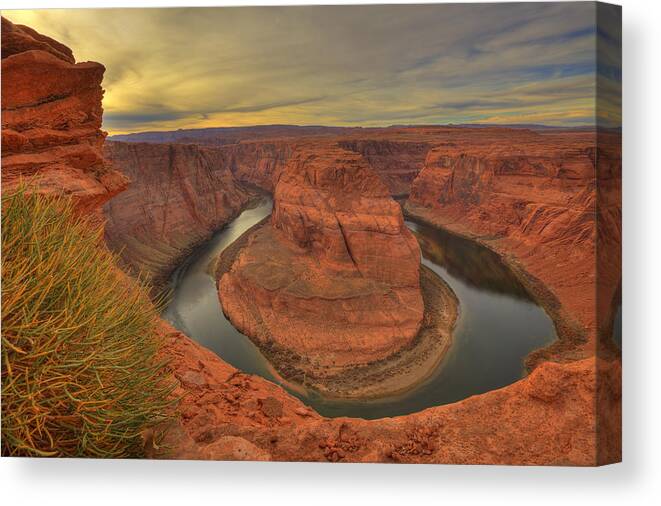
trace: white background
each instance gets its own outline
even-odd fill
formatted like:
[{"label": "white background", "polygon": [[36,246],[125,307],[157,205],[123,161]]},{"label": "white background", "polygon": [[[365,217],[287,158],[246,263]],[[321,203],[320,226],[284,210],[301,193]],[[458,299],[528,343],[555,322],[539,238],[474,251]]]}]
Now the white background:
[{"label": "white background", "polygon": [[[661,504],[661,422],[659,402],[661,381],[657,364],[661,356],[659,321],[661,301],[657,291],[659,284],[661,176],[661,136],[658,126],[660,121],[661,1],[623,0],[624,83],[624,463],[602,468],[518,468],[478,466],[425,466],[333,464],[127,461],[0,459],[0,501],[6,504],[148,504],[292,504],[338,505],[353,504],[447,504],[458,505],[483,504],[569,505],[574,504],[626,505]],[[0,0],[0,8],[181,6],[186,2],[156,0],[64,1]],[[264,0],[253,2],[197,1],[187,5],[306,4],[295,0],[280,2]]]}]

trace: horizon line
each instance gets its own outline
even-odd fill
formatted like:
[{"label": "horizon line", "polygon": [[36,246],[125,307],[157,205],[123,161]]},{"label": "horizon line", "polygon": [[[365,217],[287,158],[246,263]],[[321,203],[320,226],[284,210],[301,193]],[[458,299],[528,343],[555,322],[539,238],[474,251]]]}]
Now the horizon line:
[{"label": "horizon line", "polygon": [[354,126],[323,124],[302,124],[274,123],[247,125],[196,127],[170,129],[144,130],[121,133],[108,133],[108,137],[148,134],[201,131],[206,130],[222,130],[279,127],[302,128],[322,128],[352,130],[372,130],[396,128],[444,127],[503,128],[539,128],[560,130],[561,129],[594,129],[621,130],[621,126],[601,126],[595,123],[584,123],[573,125],[553,125],[541,123],[446,123],[392,124],[384,126]]}]

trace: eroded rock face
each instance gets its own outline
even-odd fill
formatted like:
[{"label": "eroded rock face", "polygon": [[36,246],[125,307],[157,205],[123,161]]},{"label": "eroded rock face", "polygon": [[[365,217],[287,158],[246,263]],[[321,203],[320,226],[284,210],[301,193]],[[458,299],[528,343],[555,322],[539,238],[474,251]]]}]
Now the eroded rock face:
[{"label": "eroded rock face", "polygon": [[285,141],[274,141],[252,142],[242,142],[222,147],[227,159],[228,165],[237,180],[249,185],[255,186],[270,193],[273,192],[280,175],[292,153],[292,143]]},{"label": "eroded rock face", "polygon": [[220,280],[220,295],[224,310],[237,328],[264,344],[270,342],[308,358],[321,366],[340,367],[382,359],[411,343],[421,324],[423,308],[419,285],[420,250],[415,239],[405,226],[399,206],[391,199],[387,188],[358,154],[343,150],[335,144],[323,146],[301,146],[289,161],[277,184],[271,223],[256,233],[228,273]]},{"label": "eroded rock face", "polygon": [[279,180],[275,193],[272,225],[294,244],[309,251],[320,263],[336,271],[385,283],[394,286],[418,287],[419,281],[419,248],[415,239],[405,226],[399,205],[391,199],[385,186],[360,156],[329,145],[326,149],[302,149],[290,162]]},{"label": "eroded rock face", "polygon": [[251,197],[237,182],[229,169],[229,162],[225,153],[217,149],[185,144],[167,144],[107,142],[105,152],[109,161],[132,181],[129,188],[109,202],[103,209],[107,219],[106,241],[110,248],[120,252],[125,263],[135,272],[142,272],[158,285],[171,270],[195,245],[208,238],[238,213]]},{"label": "eroded rock face", "polygon": [[530,357],[529,365],[533,366],[541,359],[574,359],[593,354],[597,324],[594,310],[596,273],[595,263],[597,182],[595,168],[596,138],[594,132],[576,132],[538,133],[524,130],[484,129],[479,131],[465,130],[447,136],[445,143],[437,145],[428,153],[424,168],[413,183],[408,208],[412,213],[455,231],[487,241],[489,246],[515,259],[531,274],[543,282],[561,303],[567,320],[571,320],[575,335],[572,341],[561,339],[549,349],[535,353]]},{"label": "eroded rock face", "polygon": [[27,27],[14,24],[2,17],[2,172],[4,189],[12,188],[23,180],[39,191],[69,195],[73,198],[78,209],[85,213],[96,212],[103,203],[126,187],[127,179],[106,164],[102,152],[105,135],[101,130],[103,90],[101,84],[105,69],[101,64],[93,62],[76,63],[71,50],[62,44]]},{"label": "eroded rock face", "polygon": [[238,459],[287,461],[388,462],[466,464],[561,465],[592,465],[618,461],[621,450],[619,425],[614,423],[601,425],[600,448],[597,447],[594,397],[600,392],[601,409],[619,419],[621,411],[621,366],[619,362],[602,363],[600,382],[610,388],[599,388],[593,358],[566,364],[545,362],[526,378],[512,385],[455,403],[400,417],[375,420],[344,418],[323,418],[279,387],[259,377],[241,373],[187,337],[166,326],[167,343],[164,353],[181,385],[175,394],[182,399],[180,409],[182,416],[167,432],[163,450],[156,448],[151,455],[157,457],[196,459]]},{"label": "eroded rock face", "polygon": [[[589,139],[578,134],[552,139],[530,132],[522,132],[508,141],[499,133],[477,145],[469,142],[451,147],[439,145],[429,152],[423,170],[412,186],[410,202],[443,211],[457,207],[469,213],[468,221],[481,223],[481,230],[496,235],[516,236],[520,240],[532,244],[551,240],[569,243],[593,239],[594,229],[594,201],[589,198],[594,191],[594,148]],[[498,147],[498,141],[508,144]]]},{"label": "eroded rock face", "polygon": [[410,192],[410,185],[423,167],[427,153],[432,145],[426,142],[400,141],[376,138],[378,139],[359,139],[343,140],[338,143],[343,148],[360,153],[388,187],[393,196],[406,195]]}]

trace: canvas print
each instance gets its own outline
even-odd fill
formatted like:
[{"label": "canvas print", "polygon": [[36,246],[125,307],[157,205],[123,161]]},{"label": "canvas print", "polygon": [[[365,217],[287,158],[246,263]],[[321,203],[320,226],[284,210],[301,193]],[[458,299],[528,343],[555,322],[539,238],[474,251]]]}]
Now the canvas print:
[{"label": "canvas print", "polygon": [[621,457],[621,8],[601,2],[203,8],[8,10],[2,15],[2,456],[590,466],[618,462]]}]

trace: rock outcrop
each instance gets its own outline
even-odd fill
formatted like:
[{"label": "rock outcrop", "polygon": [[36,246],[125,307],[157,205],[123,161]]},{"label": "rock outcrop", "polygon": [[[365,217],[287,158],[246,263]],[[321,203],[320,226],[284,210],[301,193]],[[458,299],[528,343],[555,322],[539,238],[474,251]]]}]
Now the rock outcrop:
[{"label": "rock outcrop", "polygon": [[[455,403],[432,408],[411,415],[369,421],[355,418],[323,418],[277,386],[258,377],[241,373],[180,333],[166,327],[167,343],[164,353],[181,385],[175,394],[181,398],[181,418],[166,431],[166,439],[150,451],[151,456],[163,458],[299,461],[540,465],[592,465],[618,461],[621,450],[618,424],[602,424],[598,449],[596,436],[595,399],[598,389],[594,358],[566,364],[544,362],[526,378],[512,385]],[[602,381],[614,388],[601,389],[600,407],[616,419],[621,411],[621,366],[619,362],[602,363]]]},{"label": "rock outcrop", "polygon": [[37,191],[70,195],[81,212],[88,213],[94,211],[95,217],[99,218],[98,209],[103,203],[126,187],[127,181],[120,173],[111,169],[103,158],[102,147],[106,133],[101,131],[103,90],[101,84],[105,69],[101,64],[93,62],[76,63],[71,50],[62,44],[25,26],[17,25],[2,17],[2,165],[3,191],[15,187],[21,180]]},{"label": "rock outcrop", "polygon": [[193,247],[208,238],[238,213],[250,199],[250,194],[238,183],[229,169],[230,165],[227,155],[222,151],[197,145],[107,142],[105,152],[109,161],[132,181],[129,188],[106,204],[104,212],[107,219],[106,241],[110,249],[120,252],[122,258],[133,273],[142,272],[156,285],[162,283],[173,267],[189,253]]},{"label": "rock outcrop", "polygon": [[[622,263],[622,176],[621,135],[605,132],[599,134],[596,162],[597,182],[596,198],[598,211],[596,237],[597,261],[597,312],[599,327],[599,335],[602,341],[610,342],[613,330],[613,312],[616,306],[621,303]],[[598,348],[598,352],[604,351]]]},{"label": "rock outcrop", "polygon": [[276,188],[271,223],[256,233],[228,272],[220,279],[220,295],[224,310],[236,327],[262,344],[271,344],[307,358],[318,367],[344,367],[383,359],[410,344],[420,328],[423,312],[423,304],[420,289],[420,250],[414,237],[405,226],[399,206],[391,199],[387,188],[367,165],[360,155],[340,149],[336,144],[314,145],[299,147],[280,177]]}]

